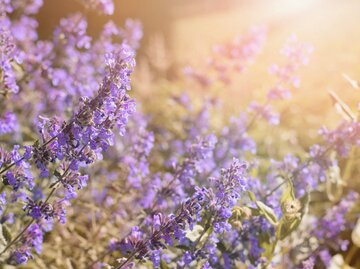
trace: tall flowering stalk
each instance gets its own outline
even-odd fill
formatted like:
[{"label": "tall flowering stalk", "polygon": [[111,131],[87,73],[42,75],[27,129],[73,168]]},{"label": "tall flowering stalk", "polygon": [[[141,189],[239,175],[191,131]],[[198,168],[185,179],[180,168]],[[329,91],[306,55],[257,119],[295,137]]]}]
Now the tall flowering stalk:
[{"label": "tall flowering stalk", "polygon": [[[166,245],[173,246],[176,240],[180,244],[190,244],[194,252],[186,252],[186,255],[191,256],[191,260],[184,262],[188,264],[206,254],[206,252],[200,253],[197,248],[202,237],[207,233],[209,238],[212,235],[207,232],[211,228],[216,233],[221,233],[225,230],[229,230],[231,226],[227,221],[231,216],[233,208],[240,196],[240,193],[244,191],[247,185],[245,177],[246,164],[234,159],[231,165],[228,169],[223,169],[221,178],[217,179],[210,179],[212,188],[203,188],[195,187],[195,192],[191,198],[182,203],[177,212],[166,217],[161,213],[155,214],[151,222],[151,233],[149,237],[144,237],[145,234],[137,227],[133,229],[129,236],[119,241],[112,242],[110,246],[111,251],[120,250],[124,257],[116,268],[126,268],[133,258],[141,260],[150,258],[156,268],[160,265],[161,249],[165,249]],[[196,222],[200,222],[206,216],[206,223],[203,232],[195,242],[191,243],[186,237],[186,231],[189,227],[192,230]]]},{"label": "tall flowering stalk", "polygon": [[[135,51],[139,48],[142,35],[140,22],[129,18],[121,28],[111,21],[105,24],[98,38],[87,33],[88,22],[85,14],[75,13],[62,18],[47,41],[38,39],[36,15],[44,2],[40,0],[0,0],[0,205],[0,263],[5,266],[11,265],[41,268],[118,268],[191,268],[198,269],[221,268],[262,268],[269,267],[306,268],[329,265],[350,246],[349,254],[344,255],[344,264],[353,265],[357,252],[356,228],[351,244],[349,234],[359,216],[358,194],[350,190],[345,181],[358,174],[356,167],[360,133],[358,118],[352,107],[334,93],[330,94],[335,107],[344,120],[334,129],[322,127],[314,145],[305,148],[295,139],[290,139],[281,125],[280,114],[273,108],[276,100],[287,100],[300,85],[299,70],[307,64],[312,48],[292,35],[281,50],[284,61],[270,66],[275,81],[266,94],[264,104],[251,102],[239,116],[224,119],[221,115],[221,102],[213,96],[199,97],[193,91],[188,94],[183,90],[183,82],[173,77],[171,81],[153,81],[149,88],[181,89],[181,93],[171,93],[169,98],[158,91],[149,96],[138,95],[142,101],[142,110],[134,115],[135,101],[129,96],[130,78],[135,66]],[[235,82],[234,76],[245,71],[265,45],[266,28],[252,28],[248,33],[216,47],[203,68],[185,68],[185,73],[203,89],[222,87]],[[93,15],[114,15],[114,0],[81,1],[84,6]],[[267,124],[260,125],[260,119],[265,120],[279,137],[274,138]],[[346,77],[356,89],[359,83]]]},{"label": "tall flowering stalk", "polygon": [[[68,122],[62,122],[57,119],[45,119],[39,127],[42,143],[37,142],[31,147],[27,147],[25,155],[19,156],[15,150],[12,156],[12,163],[7,165],[0,173],[6,173],[3,179],[17,191],[22,185],[22,181],[30,179],[18,173],[12,167],[28,166],[31,161],[40,171],[40,177],[46,178],[50,176],[50,164],[57,164],[52,176],[55,180],[50,185],[51,191],[45,200],[34,201],[28,197],[24,209],[32,219],[14,240],[9,243],[2,252],[3,253],[20,239],[26,236],[30,238],[24,242],[31,240],[31,235],[26,232],[33,227],[32,223],[52,219],[58,219],[64,222],[64,206],[67,200],[76,198],[76,190],[85,187],[89,176],[80,174],[79,168],[88,166],[101,156],[101,152],[106,150],[113,143],[114,129],[115,127],[122,136],[125,132],[125,127],[129,117],[135,108],[134,100],[130,98],[127,92],[130,88],[130,81],[129,77],[135,65],[134,54],[130,47],[124,44],[120,51],[106,55],[106,61],[107,69],[105,77],[99,87],[98,93],[92,99],[86,98],[82,99],[78,110]],[[13,254],[19,262],[24,262],[31,254],[30,249],[20,246],[20,250],[16,250]],[[64,197],[49,203],[58,186],[62,186],[64,191]],[[23,243],[32,247],[33,243]],[[29,185],[30,189],[34,186]]]},{"label": "tall flowering stalk", "polygon": [[265,43],[267,32],[267,28],[258,26],[260,27],[252,27],[247,33],[242,36],[238,36],[230,41],[214,46],[212,55],[208,58],[208,63],[204,71],[199,71],[195,68],[189,66],[184,69],[184,74],[193,79],[201,86],[205,88],[209,87],[214,84],[219,82],[227,84],[231,83],[231,73],[241,73],[245,71],[248,65],[252,64],[255,60],[256,56],[261,52]]}]

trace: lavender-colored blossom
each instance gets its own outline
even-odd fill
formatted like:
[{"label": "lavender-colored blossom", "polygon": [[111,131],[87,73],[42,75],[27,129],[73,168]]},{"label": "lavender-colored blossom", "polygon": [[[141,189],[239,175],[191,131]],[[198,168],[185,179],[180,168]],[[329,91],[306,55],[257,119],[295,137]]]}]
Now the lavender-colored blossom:
[{"label": "lavender-colored blossom", "polygon": [[143,36],[142,25],[140,21],[131,19],[127,19],[125,22],[124,27],[123,29],[120,29],[119,33],[123,40],[136,51],[139,48],[140,44],[140,40],[141,40]]},{"label": "lavender-colored blossom", "polygon": [[231,210],[240,197],[240,193],[247,189],[247,183],[245,177],[245,173],[248,165],[234,158],[233,161],[228,169],[222,169],[221,174],[221,178],[210,178],[213,188],[209,189],[204,187],[200,188],[196,187],[195,197],[204,204],[204,208],[210,211],[214,217],[213,224],[216,234],[230,229],[230,224],[226,221],[231,217],[232,213]]},{"label": "lavender-colored blossom", "polygon": [[10,112],[5,113],[5,115],[1,116],[0,117],[0,136],[3,135],[17,132],[19,130],[19,126],[16,115]]},{"label": "lavender-colored blossom", "polygon": [[257,104],[256,102],[252,102],[249,106],[249,110],[254,113],[255,113],[266,120],[269,124],[274,125],[278,125],[280,121],[279,114],[273,111],[270,105],[265,105],[265,106]]},{"label": "lavender-colored blossom", "polygon": [[313,269],[315,265],[315,258],[313,257],[311,257],[306,260],[302,262],[303,269]]},{"label": "lavender-colored blossom", "polygon": [[120,162],[126,164],[129,168],[128,183],[134,188],[140,188],[142,181],[149,173],[149,166],[148,157],[154,145],[154,134],[146,129],[146,119],[142,118],[145,116],[136,113],[133,118],[132,126],[129,127],[128,135],[125,139],[125,143],[129,146],[129,151],[121,158]]},{"label": "lavender-colored blossom", "polygon": [[43,233],[40,226],[37,224],[31,224],[22,237],[22,245],[18,248],[12,252],[12,256],[16,263],[20,264],[25,263],[30,259],[33,257],[31,253],[31,249],[33,248],[37,254],[40,254],[42,250],[43,237]]},{"label": "lavender-colored blossom", "polygon": [[0,82],[1,89],[0,93],[4,95],[8,92],[18,93],[19,87],[16,81],[16,74],[11,63],[16,62],[20,63],[21,59],[16,57],[17,53],[17,49],[14,40],[13,36],[11,35],[10,26],[10,22],[6,15],[3,5],[1,3],[0,10],[0,41],[1,39],[0,46],[0,70],[2,74],[2,78]]},{"label": "lavender-colored blossom", "polygon": [[114,11],[114,5],[113,0],[83,0],[82,2],[85,6],[86,7],[97,11],[106,15],[113,15]]},{"label": "lavender-colored blossom", "polygon": [[[44,264],[48,262],[48,253],[40,252],[53,244],[60,247],[61,255],[68,255],[69,249],[84,256],[79,260],[71,258],[71,263],[88,268],[103,268],[114,265],[116,269],[135,268],[138,262],[146,262],[145,266],[160,268],[165,261],[170,267],[233,268],[240,262],[242,267],[255,268],[277,265],[277,259],[267,260],[269,250],[274,249],[274,255],[290,250],[291,254],[281,260],[289,268],[299,267],[312,268],[315,262],[329,261],[330,253],[346,251],[350,242],[343,232],[353,228],[347,214],[358,199],[358,195],[351,192],[323,216],[309,218],[311,228],[306,231],[317,243],[310,254],[293,261],[292,245],[302,240],[300,226],[291,233],[289,240],[279,240],[279,229],[293,224],[293,218],[283,218],[283,195],[288,190],[285,183],[291,181],[292,194],[300,198],[294,202],[297,210],[313,216],[313,210],[307,211],[303,198],[314,191],[318,192],[335,177],[340,181],[340,171],[355,173],[348,155],[354,146],[360,146],[359,124],[354,117],[333,130],[322,129],[323,144],[311,146],[308,152],[292,151],[282,157],[269,155],[278,150],[256,152],[259,137],[253,138],[249,128],[261,117],[272,125],[279,125],[279,114],[272,110],[272,101],[290,99],[292,90],[300,86],[299,69],[307,63],[311,48],[291,36],[281,51],[286,61],[272,65],[269,70],[275,79],[264,105],[252,102],[245,113],[230,118],[225,127],[212,120],[212,112],[219,114],[219,101],[213,97],[203,99],[201,105],[186,93],[170,94],[169,106],[176,106],[176,123],[171,113],[151,113],[145,103],[143,113],[135,113],[135,102],[128,93],[131,88],[130,76],[135,66],[135,53],[143,36],[140,21],[127,19],[123,27],[119,27],[113,22],[106,23],[98,38],[87,33],[88,23],[86,16],[76,13],[61,19],[53,34],[46,41],[39,39],[36,15],[44,0],[0,0],[0,98],[6,98],[0,109],[0,180],[2,184],[0,196],[0,221],[3,235],[1,255],[1,263],[22,264],[33,258],[43,259]],[[265,41],[266,30],[262,27],[251,29],[247,34],[215,47],[204,69],[186,68],[186,75],[194,79],[202,88],[223,86],[232,82],[233,74],[243,73],[261,51]],[[85,7],[107,15],[115,13],[113,0],[83,0]],[[260,201],[272,209],[278,220],[274,226],[262,214]],[[81,227],[59,228],[58,221],[62,224],[75,218]],[[249,206],[245,190],[251,190],[258,199],[256,209],[252,201]],[[103,243],[114,237],[114,228],[126,236],[111,240],[107,248]],[[60,231],[55,237],[44,235],[53,230]],[[296,221],[301,220],[305,227],[303,214],[296,214]],[[129,233],[123,232],[127,226],[133,227]],[[8,240],[8,229],[15,240]],[[61,266],[62,259],[57,259],[55,266]],[[90,244],[90,248],[83,248],[83,244]],[[111,259],[119,255],[116,262]],[[80,248],[72,248],[79,243]]]},{"label": "lavender-colored blossom", "polygon": [[264,235],[270,235],[270,236],[274,234],[274,227],[265,220],[265,218],[257,216],[242,222],[242,229],[234,234],[229,233],[228,235],[231,239],[231,246],[234,250],[231,254],[238,259],[243,262],[250,261],[256,266],[265,262],[261,257],[264,250],[260,245],[259,239]]},{"label": "lavender-colored blossom", "polygon": [[38,13],[39,10],[43,4],[43,0],[12,0],[11,3],[13,9],[18,9],[22,10],[23,14],[28,15],[32,15]]},{"label": "lavender-colored blossom", "polygon": [[87,49],[90,47],[90,41],[91,41],[90,37],[86,35],[87,22],[81,14],[77,13],[77,14],[72,15],[67,18],[61,19],[59,27],[55,30],[54,34],[55,38],[55,43],[65,44],[70,45],[74,45],[78,48],[82,48]]},{"label": "lavender-colored blossom", "polygon": [[231,83],[231,79],[230,75],[234,72],[244,72],[247,66],[248,65],[254,62],[255,58],[261,51],[265,43],[267,31],[264,27],[252,27],[246,34],[239,36],[228,42],[214,46],[212,55],[208,62],[207,69],[203,71],[198,71],[191,67],[185,67],[184,74],[193,79],[203,87],[208,87],[212,85],[216,82],[219,82],[227,84]]},{"label": "lavender-colored blossom", "polygon": [[314,229],[312,233],[317,238],[325,238],[328,240],[333,239],[346,229],[348,224],[346,220],[346,215],[348,212],[355,204],[358,201],[359,197],[358,193],[351,192],[335,206],[328,211],[324,217],[319,219],[315,227],[323,227],[320,229]]},{"label": "lavender-colored blossom", "polygon": [[6,196],[6,192],[2,192],[0,195],[0,215],[3,215],[5,207],[5,206],[7,203]]},{"label": "lavender-colored blossom", "polygon": [[29,156],[28,150],[29,148],[26,149],[24,154],[19,153],[20,146],[16,144],[11,152],[11,161],[7,160],[6,162],[10,164],[11,163],[15,164],[15,167],[11,170],[5,171],[6,167],[2,170],[7,172],[2,176],[3,181],[6,185],[10,185],[15,192],[27,185],[30,190],[34,187],[33,176],[30,169],[31,167],[27,160]]},{"label": "lavender-colored blossom", "polygon": [[338,154],[342,157],[347,157],[348,154],[352,146],[360,146],[360,122],[344,122],[339,125],[336,129],[331,131],[324,127],[320,130],[320,133],[323,137],[326,143],[332,146]]},{"label": "lavender-colored blossom", "polygon": [[295,35],[291,35],[288,39],[281,50],[281,54],[286,57],[286,63],[282,64],[272,64],[268,71],[276,77],[276,83],[274,87],[269,90],[268,97],[269,100],[282,100],[287,99],[291,97],[291,88],[299,88],[300,84],[300,79],[297,74],[297,73],[301,66],[306,65],[309,61],[309,55],[312,53],[313,49],[310,45],[300,42]]},{"label": "lavender-colored blossom", "polygon": [[[111,243],[111,249],[118,249],[122,251],[123,255],[127,254],[131,257],[135,256],[135,258],[140,259],[150,258],[153,262],[155,267],[158,267],[159,261],[160,250],[166,247],[163,242],[163,240],[168,243],[171,237],[179,241],[183,239],[185,235],[184,231],[188,225],[192,225],[195,221],[197,216],[201,210],[201,206],[198,202],[197,198],[191,199],[183,203],[178,211],[175,215],[164,216],[161,214],[156,215],[152,224],[152,228],[151,235],[146,238],[143,237],[141,232],[136,229],[135,235],[133,231],[128,237],[116,242]],[[122,265],[126,265],[125,261]]]},{"label": "lavender-colored blossom", "polygon": [[38,36],[36,29],[37,31],[38,23],[35,19],[29,17],[23,16],[17,21],[12,23],[12,25],[11,30],[14,37],[17,41],[22,43],[23,46],[28,45],[29,45],[28,42],[32,42],[38,38]]},{"label": "lavender-colored blossom", "polygon": [[[152,210],[156,207],[154,205],[161,206],[166,199],[172,197],[176,197],[182,199],[186,197],[186,190],[193,190],[195,182],[196,176],[204,170],[204,165],[206,165],[206,160],[212,156],[212,152],[215,146],[217,139],[215,135],[211,134],[203,138],[199,137],[188,146],[186,154],[181,162],[173,166],[174,174],[164,174],[164,179],[157,185],[150,181],[150,186],[148,194],[146,196],[148,199],[150,195],[155,198],[150,205],[150,209]],[[154,187],[156,188],[154,193]]]}]

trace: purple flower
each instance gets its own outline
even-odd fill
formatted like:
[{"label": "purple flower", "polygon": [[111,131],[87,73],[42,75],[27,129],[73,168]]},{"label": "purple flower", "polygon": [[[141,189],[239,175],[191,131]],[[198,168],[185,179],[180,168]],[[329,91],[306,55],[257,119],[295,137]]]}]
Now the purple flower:
[{"label": "purple flower", "polygon": [[302,268],[305,269],[313,269],[315,265],[315,258],[313,257],[311,257],[306,260],[302,262]]},{"label": "purple flower", "polygon": [[309,60],[309,56],[312,52],[312,47],[307,44],[299,42],[296,37],[297,36],[293,35],[289,37],[284,46],[281,50],[281,54],[285,56],[287,59],[286,63],[282,65],[274,64],[269,68],[269,72],[275,76],[277,80],[275,86],[269,91],[268,98],[270,100],[281,100],[290,98],[291,96],[290,88],[299,88],[300,84],[300,80],[297,73],[301,66],[306,65]]},{"label": "purple flower", "polygon": [[232,216],[231,210],[240,197],[240,193],[247,189],[247,184],[245,176],[247,164],[239,161],[240,160],[234,158],[233,161],[228,169],[222,169],[220,178],[211,178],[212,188],[208,188],[202,187],[203,188],[196,187],[196,191],[194,195],[199,201],[203,205],[204,209],[209,210],[213,216],[213,224],[216,233],[221,233],[230,229],[231,227],[227,220]]},{"label": "purple flower", "polygon": [[28,0],[24,1],[20,0],[12,0],[11,3],[14,9],[18,9],[22,10],[23,13],[27,15],[37,14],[40,8],[43,4],[43,0]]},{"label": "purple flower", "polygon": [[12,113],[8,112],[4,114],[6,115],[0,116],[0,136],[3,135],[16,132],[18,131],[19,127],[16,115]]},{"label": "purple flower", "polygon": [[280,121],[279,115],[277,113],[273,112],[271,106],[269,105],[263,106],[258,104],[254,102],[252,102],[249,106],[249,110],[257,114],[261,117],[265,119],[269,124],[274,125],[278,125]]},{"label": "purple flower", "polygon": [[165,248],[167,246],[162,241],[169,242],[169,238],[174,238],[180,242],[184,237],[184,231],[188,225],[192,225],[196,219],[196,215],[201,211],[201,207],[196,198],[194,199],[190,199],[183,203],[178,211],[175,215],[164,216],[161,214],[156,215],[152,224],[151,235],[146,238],[142,234],[137,228],[127,237],[117,242],[111,242],[111,246],[110,249],[120,249],[124,255],[134,255],[138,259],[150,258],[153,262],[155,267],[159,267],[161,249]]},{"label": "purple flower", "polygon": [[124,138],[124,142],[129,149],[129,151],[125,153],[119,162],[126,164],[129,168],[129,172],[128,181],[130,185],[134,188],[140,188],[143,180],[149,173],[149,167],[148,158],[151,151],[154,145],[154,134],[146,129],[147,122],[143,115],[139,113],[135,113],[133,119],[130,123],[130,126],[128,131],[128,135]]},{"label": "purple flower", "polygon": [[10,185],[16,191],[17,191],[27,185],[31,190],[34,186],[34,179],[32,175],[30,170],[31,166],[26,160],[25,162],[25,158],[28,154],[28,149],[25,150],[25,155],[21,155],[19,152],[20,147],[16,144],[11,152],[11,155],[7,155],[12,158],[5,161],[8,163],[16,164],[14,168],[6,171],[5,175],[2,176],[3,180],[6,185]]},{"label": "purple flower", "polygon": [[335,150],[339,156],[343,157],[347,157],[351,147],[354,145],[358,147],[360,146],[360,122],[344,122],[338,126],[335,130],[329,131],[324,127],[320,130],[320,134],[322,135],[324,139],[326,144],[331,145]]},{"label": "purple flower", "polygon": [[96,12],[100,12],[106,15],[113,15],[114,11],[114,5],[113,0],[83,0],[82,2],[86,7],[98,11]]},{"label": "purple flower", "polygon": [[154,250],[154,252],[153,250],[149,256],[150,259],[153,264],[154,268],[158,268],[160,266],[161,256],[161,251],[159,250]]},{"label": "purple flower", "polygon": [[21,246],[12,252],[11,256],[18,264],[25,263],[29,260],[28,259],[32,258],[31,249],[33,248],[37,254],[40,254],[42,249],[43,237],[43,233],[39,225],[37,224],[31,224],[30,226],[25,232],[22,237],[21,242]]},{"label": "purple flower", "polygon": [[83,16],[79,13],[75,13],[77,14],[72,15],[67,18],[61,19],[60,25],[56,30],[54,34],[55,38],[55,42],[62,45],[70,46],[74,46],[81,49],[81,48],[88,49],[90,48],[90,44],[91,38],[88,36],[86,34],[87,23]]},{"label": "purple flower", "polygon": [[358,201],[359,197],[358,193],[350,192],[347,196],[342,199],[339,203],[327,211],[326,215],[318,220],[315,227],[323,227],[320,229],[313,229],[312,234],[318,238],[325,238],[328,240],[332,239],[333,240],[342,232],[344,231],[349,224],[346,220],[346,214],[355,204]]},{"label": "purple flower", "polygon": [[9,28],[10,26],[10,22],[7,17],[5,12],[3,4],[1,4],[0,11],[0,41],[1,39],[0,46],[0,70],[2,73],[2,78],[0,82],[0,88],[5,92],[0,92],[0,93],[5,95],[9,92],[17,93],[19,89],[18,85],[17,85],[15,72],[12,66],[12,62],[15,62],[16,58],[16,54],[18,53],[14,40]]},{"label": "purple flower", "polygon": [[140,21],[131,19],[127,19],[125,22],[124,29],[120,29],[120,30],[119,34],[127,44],[135,50],[139,49],[140,44],[140,40],[141,40],[143,36],[142,25]]}]

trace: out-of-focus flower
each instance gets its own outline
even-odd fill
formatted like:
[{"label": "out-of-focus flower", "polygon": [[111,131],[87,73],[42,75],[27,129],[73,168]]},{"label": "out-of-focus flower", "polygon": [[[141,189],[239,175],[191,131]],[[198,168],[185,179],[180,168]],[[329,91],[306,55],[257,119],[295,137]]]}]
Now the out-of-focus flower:
[{"label": "out-of-focus flower", "polygon": [[113,15],[114,11],[114,5],[113,0],[81,0],[81,1],[85,6],[86,7],[107,15]]}]

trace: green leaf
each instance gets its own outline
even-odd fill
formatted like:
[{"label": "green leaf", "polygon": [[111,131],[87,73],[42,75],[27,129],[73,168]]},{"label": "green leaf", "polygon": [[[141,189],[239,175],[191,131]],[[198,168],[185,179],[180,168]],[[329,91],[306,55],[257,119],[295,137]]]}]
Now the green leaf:
[{"label": "green leaf", "polygon": [[12,241],[12,237],[10,232],[6,225],[3,225],[2,228],[2,232],[3,236],[8,243]]},{"label": "green leaf", "polygon": [[282,195],[280,202],[281,202],[281,206],[283,206],[283,204],[289,201],[291,201],[295,200],[295,194],[293,185],[291,181],[292,180],[288,180],[287,182],[287,186],[285,190]]},{"label": "green leaf", "polygon": [[60,172],[57,170],[54,171],[54,176],[60,180],[63,178],[60,176],[62,176]]},{"label": "green leaf", "polygon": [[160,264],[160,268],[163,269],[169,269],[169,267],[166,262],[162,259],[161,258]]},{"label": "green leaf", "polygon": [[223,253],[227,252],[227,251],[226,247],[222,241],[219,241],[217,244],[217,248]]},{"label": "green leaf", "polygon": [[256,202],[256,197],[254,193],[250,191],[248,191],[248,195],[251,201]]},{"label": "green leaf", "polygon": [[271,224],[275,226],[278,224],[278,221],[276,216],[272,208],[268,206],[262,202],[261,201],[257,201],[255,202],[260,212],[260,214],[264,216],[269,222]]},{"label": "green leaf", "polygon": [[190,249],[188,246],[183,245],[177,245],[176,248],[187,251],[191,250]]},{"label": "green leaf", "polygon": [[196,269],[200,269],[206,264],[207,260],[200,260],[202,261],[197,262],[196,267]]},{"label": "green leaf", "polygon": [[209,237],[213,232],[214,228],[212,227],[211,227],[207,229],[200,241],[198,245],[199,250],[200,249],[204,246],[207,241]]},{"label": "green leaf", "polygon": [[284,239],[288,236],[298,227],[301,222],[301,219],[296,218],[289,222],[284,219],[286,218],[281,218],[281,219],[277,228],[276,233],[276,238],[280,239],[278,240],[282,240]]},{"label": "green leaf", "polygon": [[187,237],[190,241],[195,242],[200,236],[204,229],[201,225],[195,225],[193,229],[186,232],[186,239]]},{"label": "green leaf", "polygon": [[264,202],[258,201],[256,200],[256,196],[250,191],[248,191],[249,199],[250,197],[251,201],[255,202],[256,205],[259,211],[259,214],[265,217],[269,222],[271,224],[275,226],[278,224],[278,221],[276,216],[272,208],[263,203]]},{"label": "green leaf", "polygon": [[251,215],[253,216],[257,216],[261,215],[260,210],[256,208],[247,207],[251,210]]},{"label": "green leaf", "polygon": [[8,242],[5,236],[4,235],[4,226],[0,224],[0,252],[4,250],[8,243]]},{"label": "green leaf", "polygon": [[[276,230],[276,238],[279,240],[283,240],[288,236],[295,230],[297,229],[301,222],[303,218],[303,217],[307,212],[310,199],[310,197],[309,193],[307,193],[298,201],[300,201],[301,207],[299,211],[298,211],[296,215],[293,214],[289,216],[289,215],[284,214],[280,220]],[[291,202],[291,199],[290,201],[287,202]]]},{"label": "green leaf", "polygon": [[310,200],[311,196],[310,198],[310,194],[308,191],[305,195],[300,198],[301,205],[302,205],[301,213],[301,217],[302,219],[304,215],[308,213]]}]

